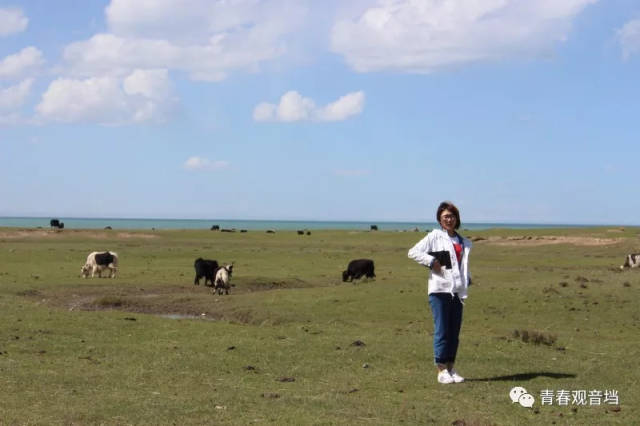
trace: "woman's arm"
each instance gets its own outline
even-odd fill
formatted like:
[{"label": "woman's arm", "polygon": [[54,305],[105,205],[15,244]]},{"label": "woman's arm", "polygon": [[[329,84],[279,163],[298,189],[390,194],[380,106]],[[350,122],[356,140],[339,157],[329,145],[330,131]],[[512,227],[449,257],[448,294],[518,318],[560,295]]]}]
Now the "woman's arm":
[{"label": "woman's arm", "polygon": [[434,257],[428,254],[429,250],[431,252],[432,238],[431,234],[429,234],[421,240],[408,251],[408,257],[412,259],[422,265],[429,267],[434,267],[434,261],[438,262]]}]

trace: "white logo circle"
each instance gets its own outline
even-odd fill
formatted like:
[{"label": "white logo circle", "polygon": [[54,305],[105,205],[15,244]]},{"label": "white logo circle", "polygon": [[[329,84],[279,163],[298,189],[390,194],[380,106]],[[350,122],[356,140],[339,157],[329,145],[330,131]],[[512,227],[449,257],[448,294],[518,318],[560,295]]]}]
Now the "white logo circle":
[{"label": "white logo circle", "polygon": [[509,395],[513,403],[517,402],[522,406],[527,408],[531,408],[535,401],[534,397],[528,393],[524,387],[517,386],[511,389]]}]

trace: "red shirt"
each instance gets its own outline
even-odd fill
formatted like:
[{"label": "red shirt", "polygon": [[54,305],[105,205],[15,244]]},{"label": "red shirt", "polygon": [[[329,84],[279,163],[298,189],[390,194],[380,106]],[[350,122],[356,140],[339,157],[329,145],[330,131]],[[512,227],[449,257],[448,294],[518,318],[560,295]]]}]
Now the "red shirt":
[{"label": "red shirt", "polygon": [[456,241],[460,241],[459,237],[456,237],[456,239],[452,239],[452,241],[458,263],[462,262],[461,261],[463,247],[461,243]]}]

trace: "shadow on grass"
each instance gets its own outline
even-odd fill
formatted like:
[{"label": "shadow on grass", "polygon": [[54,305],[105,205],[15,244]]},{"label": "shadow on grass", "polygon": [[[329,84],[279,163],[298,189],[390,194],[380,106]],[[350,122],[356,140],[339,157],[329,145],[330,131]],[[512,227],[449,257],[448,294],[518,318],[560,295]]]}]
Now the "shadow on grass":
[{"label": "shadow on grass", "polygon": [[569,378],[573,378],[577,377],[576,374],[559,373],[545,372],[533,372],[529,373],[523,373],[511,375],[500,376],[485,378],[468,378],[464,381],[471,382],[480,382],[503,381],[527,381],[539,377],[545,377],[557,379]]}]

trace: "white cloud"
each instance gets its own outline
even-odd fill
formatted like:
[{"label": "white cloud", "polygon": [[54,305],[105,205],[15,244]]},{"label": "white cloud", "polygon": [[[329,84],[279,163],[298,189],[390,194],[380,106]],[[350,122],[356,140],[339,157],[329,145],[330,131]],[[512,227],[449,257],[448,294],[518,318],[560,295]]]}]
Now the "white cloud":
[{"label": "white cloud", "polygon": [[27,79],[16,85],[5,88],[0,88],[0,112],[5,111],[14,111],[23,105],[31,91],[33,80],[31,79]]},{"label": "white cloud", "polygon": [[0,78],[20,78],[36,69],[45,62],[44,61],[41,51],[34,47],[30,46],[23,49],[19,52],[5,57],[0,63]]},{"label": "white cloud", "polygon": [[22,10],[15,8],[0,8],[0,37],[24,31],[27,27],[28,23],[28,19],[23,14]]},{"label": "white cloud", "polygon": [[121,76],[128,73],[137,68],[163,68],[158,64],[165,63],[171,63],[177,61],[178,51],[167,42],[162,40],[130,39],[121,38],[111,34],[98,34],[86,41],[76,42],[71,44],[64,49],[63,58],[72,65],[71,74],[84,77],[99,75],[110,75]]},{"label": "white cloud", "polygon": [[332,50],[343,55],[351,67],[360,72],[364,72],[390,69],[405,72],[426,73],[443,67],[473,62],[499,59],[512,56],[537,56],[547,53],[556,45],[566,40],[570,30],[572,19],[586,7],[598,0],[482,0],[379,0],[375,7],[371,7],[353,19],[342,19],[333,26],[331,34]]},{"label": "white cloud", "polygon": [[622,47],[623,57],[624,59],[628,59],[633,54],[640,52],[640,19],[636,19],[628,22],[620,29],[617,32],[618,39]]},{"label": "white cloud", "polygon": [[187,72],[193,80],[218,81],[226,78],[228,72],[239,69],[249,69],[261,62],[278,56],[283,50],[278,46],[266,46],[262,49],[255,47],[246,47],[238,45],[225,36],[212,37],[203,43],[184,46],[165,40],[133,38],[125,38],[110,34],[97,34],[87,41],[73,43],[65,48],[63,56],[70,65],[71,75],[88,76],[100,74],[122,75],[136,68],[167,68]]},{"label": "white cloud", "polygon": [[365,97],[363,91],[358,91],[343,96],[336,101],[327,105],[327,106],[318,111],[319,118],[323,121],[337,121],[344,120],[350,116],[359,114],[363,111]]},{"label": "white cloud", "polygon": [[302,96],[297,91],[289,91],[282,96],[279,103],[276,108],[276,116],[278,120],[287,122],[303,120],[309,118],[315,109],[315,104],[313,100]]},{"label": "white cloud", "polygon": [[140,0],[135,2],[124,0],[112,0],[105,12],[110,32],[95,35],[88,40],[73,43],[66,47],[63,55],[71,75],[86,77],[100,75],[124,75],[136,68],[162,68],[184,71],[194,80],[217,81],[224,79],[230,72],[241,70],[254,71],[262,63],[280,56],[286,52],[286,37],[301,26],[306,9],[300,2],[293,0],[156,0]]},{"label": "white cloud", "polygon": [[303,97],[296,91],[290,91],[281,96],[279,104],[273,104],[265,102],[261,102],[254,108],[253,115],[254,120],[259,121],[273,121],[290,122],[307,120],[318,121],[340,121],[361,113],[364,105],[364,93],[361,91],[350,93],[329,104],[324,107],[317,107],[315,103],[311,98]]},{"label": "white cloud", "polygon": [[45,121],[74,122],[95,122],[106,125],[120,125],[141,122],[154,122],[163,121],[170,112],[175,100],[172,96],[167,70],[135,70],[123,79],[116,77],[94,77],[80,80],[60,78],[51,83],[36,108],[40,118]]},{"label": "white cloud", "polygon": [[123,86],[125,93],[129,95],[141,95],[151,99],[163,99],[168,97],[170,93],[170,88],[169,84],[168,71],[165,69],[145,70],[137,69],[123,80]]},{"label": "white cloud", "polygon": [[193,171],[200,170],[217,170],[227,168],[230,164],[226,161],[219,160],[217,161],[210,161],[209,159],[196,156],[192,156],[185,161],[183,165],[185,169]]},{"label": "white cloud", "polygon": [[262,16],[274,18],[275,12],[272,8],[287,5],[294,6],[295,2],[288,1],[224,0],[138,0],[134,2],[127,0],[113,0],[105,10],[106,17],[109,27],[114,33],[137,36],[159,38],[180,36],[185,37],[198,37],[211,32],[220,32],[257,24]]},{"label": "white cloud", "polygon": [[125,97],[116,78],[103,77],[83,80],[76,80],[59,78],[51,83],[42,97],[41,102],[37,105],[36,110],[45,120],[68,122],[95,121],[105,124],[109,124],[124,121],[123,107],[126,103]]}]

